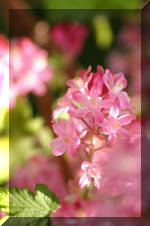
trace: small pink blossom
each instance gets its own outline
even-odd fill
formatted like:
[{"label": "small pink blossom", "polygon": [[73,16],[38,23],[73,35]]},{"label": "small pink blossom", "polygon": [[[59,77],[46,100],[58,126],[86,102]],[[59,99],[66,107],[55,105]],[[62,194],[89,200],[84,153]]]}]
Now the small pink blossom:
[{"label": "small pink blossom", "polygon": [[101,109],[106,108],[108,108],[112,106],[112,102],[110,102],[106,100],[103,101],[102,98],[96,95],[95,96],[96,92],[91,91],[89,96],[85,95],[87,94],[78,93],[74,93],[73,95],[73,99],[78,102],[82,105],[84,106],[76,110],[76,116],[79,117],[85,117],[88,113],[92,113],[92,115],[94,118],[96,123],[99,122],[99,123],[102,122],[104,117],[102,112]]},{"label": "small pink blossom", "polygon": [[84,172],[84,173],[80,179],[79,184],[81,188],[82,188],[87,185],[90,185],[92,178],[94,181],[94,185],[98,188],[96,189],[100,189],[100,184],[101,174],[101,170],[99,164],[100,163],[94,163],[96,162],[91,163],[86,161],[84,161],[81,166],[81,168]]},{"label": "small pink blossom", "polygon": [[116,95],[126,87],[127,83],[127,82],[126,78],[125,78],[123,73],[119,73],[114,75],[111,71],[107,69],[105,72],[105,73],[103,77],[104,83],[110,92],[111,94]]},{"label": "small pink blossom", "polygon": [[58,138],[56,138],[49,144],[54,147],[53,150],[53,154],[57,156],[61,155],[66,151],[67,151],[70,157],[75,157],[77,153],[77,149],[80,143],[80,140],[76,132],[75,126],[71,120],[66,120],[60,119],[58,123],[53,125],[54,132],[58,135]]},{"label": "small pink blossom", "polygon": [[121,127],[127,125],[133,120],[133,115],[125,112],[120,112],[118,108],[116,108],[116,109],[112,107],[109,112],[108,118],[106,120],[106,117],[101,125],[103,129],[102,130],[104,134],[108,135],[108,141],[112,143],[115,143],[117,139],[117,135],[127,136],[128,132],[123,128]]}]

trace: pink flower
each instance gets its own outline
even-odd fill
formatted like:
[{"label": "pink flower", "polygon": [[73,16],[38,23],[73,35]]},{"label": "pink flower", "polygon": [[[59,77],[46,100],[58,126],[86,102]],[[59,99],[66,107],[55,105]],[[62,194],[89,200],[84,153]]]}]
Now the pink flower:
[{"label": "pink flower", "polygon": [[76,117],[82,118],[82,117],[84,118],[88,113],[92,113],[92,115],[94,118],[96,123],[101,123],[103,120],[104,116],[101,110],[104,108],[109,108],[111,107],[113,103],[106,100],[102,100],[102,97],[99,97],[96,93],[96,91],[93,92],[93,89],[90,93],[90,95],[87,95],[83,93],[74,93],[73,96],[73,100],[74,100],[82,105],[82,107],[78,108],[75,113]]},{"label": "pink flower", "polygon": [[91,72],[91,68],[90,66],[86,72],[84,71],[81,72],[82,84],[81,82],[79,83],[83,85],[82,86],[75,90],[71,90],[72,92],[72,99],[76,101],[77,103],[81,104],[81,107],[77,109],[75,113],[76,117],[83,117],[83,118],[89,113],[91,113],[94,118],[96,123],[98,122],[98,123],[102,122],[104,117],[102,112],[101,110],[105,108],[109,108],[115,104],[110,100],[108,99],[103,99],[103,92],[102,94],[103,88],[103,77],[104,71],[102,67],[98,65],[97,70],[99,70],[95,73],[93,73]]},{"label": "pink flower", "polygon": [[[74,130],[78,133],[78,137],[80,145],[80,148],[86,150],[88,153],[92,145],[95,145],[88,140],[89,136],[91,137],[95,134],[100,141],[100,144],[102,140],[107,144],[107,140],[112,143],[115,143],[118,135],[126,136],[127,132],[122,126],[129,124],[134,117],[134,115],[132,111],[132,107],[129,102],[130,101],[126,92],[122,91],[126,86],[126,80],[123,74],[119,73],[115,75],[108,69],[104,72],[104,69],[100,66],[97,67],[97,72],[92,74],[91,69],[90,65],[87,71],[82,70],[79,78],[73,79],[68,81],[69,88],[65,95],[58,100],[58,106],[54,112],[52,122],[56,122],[55,121],[60,114],[67,114],[67,117],[75,122],[74,118],[78,120],[78,123],[74,123]],[[64,144],[64,139],[56,138],[54,143],[58,142],[57,143],[57,148],[60,152],[54,149],[54,153],[58,155],[64,153],[66,146],[66,141]],[[85,127],[82,132],[82,135],[77,128],[80,123],[84,123]],[[63,148],[58,147],[58,144],[60,144],[60,139]],[[72,137],[72,143],[69,139],[69,143],[73,144],[74,142]],[[108,135],[108,138],[104,136],[104,135]],[[58,125],[61,127],[61,124]],[[67,135],[63,135],[64,137]]]},{"label": "pink flower", "polygon": [[7,215],[8,214],[3,213],[5,212],[0,211],[0,218],[1,218]]},{"label": "pink flower", "polygon": [[2,34],[0,34],[0,108],[3,107],[7,107],[8,109],[9,103],[9,46],[8,41],[4,35]]},{"label": "pink flower", "polygon": [[49,64],[48,63],[48,53],[44,50],[34,45],[30,39],[25,37],[24,38],[18,39],[14,39],[10,41],[10,82],[11,106],[13,106],[15,102],[16,97],[19,95],[25,96],[26,95],[30,92],[32,92],[36,95],[43,95],[46,91],[46,83],[47,83],[51,80],[52,74],[52,70]]},{"label": "pink flower", "polygon": [[49,188],[52,191],[61,199],[65,198],[68,195],[67,188],[63,175],[61,168],[56,159],[49,157],[39,155],[35,155],[30,158],[29,159],[25,166],[21,166],[17,168],[13,175],[10,179],[9,185],[12,186],[16,186],[19,188],[25,186],[32,190],[34,193],[36,184],[46,184]]},{"label": "pink flower", "polygon": [[107,135],[108,135],[108,141],[112,143],[113,144],[115,143],[117,139],[117,135],[127,136],[128,132],[123,128],[121,127],[130,123],[133,119],[133,115],[125,112],[120,112],[118,108],[116,108],[116,109],[112,107],[109,112],[108,118],[107,119],[105,118],[102,124],[101,123],[103,133]]},{"label": "pink flower", "polygon": [[112,50],[108,56],[106,60],[107,60],[107,63],[111,68],[114,72],[122,71],[123,73],[127,73],[128,69],[126,59],[126,57],[121,53],[117,50]]},{"label": "pink flower", "polygon": [[100,184],[101,174],[101,170],[99,164],[99,163],[94,162],[92,163],[85,161],[84,161],[81,166],[81,168],[84,172],[84,173],[80,179],[79,184],[81,188],[82,188],[87,185],[90,185],[92,178],[94,181],[94,185],[98,188],[96,189],[100,189]]},{"label": "pink flower", "polygon": [[70,120],[66,120],[60,119],[57,124],[54,124],[53,127],[54,131],[58,136],[58,138],[56,138],[49,144],[54,147],[53,150],[53,154],[57,156],[61,155],[67,150],[68,153],[70,157],[75,157],[77,153],[77,149],[80,143],[80,140],[76,132],[76,129],[72,121]]},{"label": "pink flower", "polygon": [[108,89],[111,94],[116,95],[126,87],[127,83],[127,82],[126,78],[125,78],[123,73],[119,73],[114,75],[110,70],[106,69],[106,70],[103,77],[104,83]]},{"label": "pink flower", "polygon": [[132,23],[130,24],[125,24],[123,28],[123,29],[120,34],[119,34],[117,39],[118,43],[122,44],[129,48],[139,48],[139,45],[141,41],[141,37],[140,26],[138,27],[136,23]]},{"label": "pink flower", "polygon": [[68,55],[73,58],[80,54],[81,51],[86,38],[88,34],[88,30],[85,25],[80,24],[76,22],[62,22],[53,26],[50,32],[51,38],[54,43],[67,55]]},{"label": "pink flower", "polygon": [[128,89],[130,92],[130,94],[134,94],[133,95],[142,93],[141,92],[141,42],[141,33],[139,24],[136,23],[132,21],[131,23],[128,23],[123,26],[123,28],[119,34],[116,41],[118,42],[120,49],[122,49],[125,51],[119,51],[118,48],[113,50],[108,57],[108,66],[112,68],[115,72],[122,71],[122,72],[127,74],[130,82],[129,83]]},{"label": "pink flower", "polygon": [[129,109],[133,114],[133,108],[130,104],[129,102],[130,102],[128,95],[125,91],[121,91],[127,86],[127,81],[123,73],[121,73],[113,74],[110,70],[106,69],[104,74],[103,79],[104,83],[108,90],[108,97],[106,98],[109,98],[116,103],[116,106],[121,109]]}]

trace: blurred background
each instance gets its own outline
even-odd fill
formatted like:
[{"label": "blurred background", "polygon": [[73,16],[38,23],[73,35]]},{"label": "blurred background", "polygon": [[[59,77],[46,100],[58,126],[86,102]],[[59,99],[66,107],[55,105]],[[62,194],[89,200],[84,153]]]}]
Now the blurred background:
[{"label": "blurred background", "polygon": [[[0,111],[0,186],[8,184],[9,180],[11,184],[20,187],[23,185],[27,186],[33,190],[36,183],[48,183],[49,187],[58,194],[62,194],[61,200],[68,194],[68,181],[72,176],[68,170],[68,161],[65,157],[61,157],[54,160],[51,154],[51,149],[48,145],[54,137],[51,127],[51,116],[53,111],[57,105],[57,101],[65,92],[67,88],[66,81],[78,75],[81,69],[87,69],[90,64],[94,72],[98,63],[105,68],[110,68],[114,73],[123,72],[126,76],[128,80],[128,93],[135,108],[134,110],[138,121],[141,117],[141,18],[139,8],[146,2],[141,0],[127,1],[121,1],[115,0],[112,5],[107,1],[90,0],[76,1],[72,3],[68,0],[63,1],[57,0],[53,1],[45,0],[28,0],[24,1],[20,0],[6,0],[1,2],[0,25],[0,79],[4,81],[0,83],[0,94],[1,98]],[[8,115],[8,100],[6,97],[9,83],[10,106],[10,110]],[[60,178],[61,190],[59,191],[58,181],[56,179],[56,175]],[[89,10],[98,8],[103,10]],[[49,179],[51,176],[53,184]],[[8,15],[8,8],[11,9]],[[8,64],[10,70],[8,73]]]}]

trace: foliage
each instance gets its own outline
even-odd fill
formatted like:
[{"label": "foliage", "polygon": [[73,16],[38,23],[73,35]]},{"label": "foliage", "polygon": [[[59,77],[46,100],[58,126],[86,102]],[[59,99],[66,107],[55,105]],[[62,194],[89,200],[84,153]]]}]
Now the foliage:
[{"label": "foliage", "polygon": [[0,187],[0,210],[8,214],[9,212],[9,191],[8,187]]},{"label": "foliage", "polygon": [[46,217],[50,215],[50,213],[55,212],[59,207],[59,201],[55,194],[49,190],[47,186],[42,184],[37,184],[36,187],[36,191],[34,195],[30,190],[25,187],[24,186],[21,190],[16,187],[5,188],[1,188],[0,199],[0,210],[6,213],[9,213],[9,216],[22,217]]}]

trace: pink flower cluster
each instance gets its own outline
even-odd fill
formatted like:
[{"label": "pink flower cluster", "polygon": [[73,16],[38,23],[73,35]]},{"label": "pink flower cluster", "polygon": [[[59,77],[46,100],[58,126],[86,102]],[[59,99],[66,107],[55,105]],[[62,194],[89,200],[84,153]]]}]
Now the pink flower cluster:
[{"label": "pink flower cluster", "polygon": [[[84,160],[81,166],[83,173],[81,176],[79,184],[81,188],[92,183],[100,190],[101,173],[101,163],[93,159],[94,153],[100,151],[114,145],[119,137],[126,139],[128,138],[128,132],[125,127],[135,118],[131,104],[127,93],[123,89],[127,86],[127,81],[123,73],[114,74],[108,69],[104,70],[101,66],[97,66],[97,72],[93,73],[90,66],[87,71],[82,70],[79,77],[67,82],[69,88],[63,97],[58,100],[58,106],[53,114],[53,120],[52,118],[54,132],[58,137],[53,140],[50,144],[53,148],[53,154],[57,156],[64,154],[66,150],[71,158],[84,153]],[[68,117],[63,120],[62,116]]]},{"label": "pink flower cluster", "polygon": [[0,107],[4,107],[2,106],[8,107],[9,103],[9,45],[7,40],[3,34],[0,34]]},{"label": "pink flower cluster", "polygon": [[52,76],[52,69],[50,65],[48,63],[48,54],[45,50],[38,47],[28,38],[24,37],[20,39],[15,38],[10,41],[10,107],[12,107],[15,103],[16,97],[19,95],[24,96],[28,94],[29,92],[33,92],[36,95],[42,95],[45,93],[46,89],[46,83],[50,81]]},{"label": "pink flower cluster", "polygon": [[87,37],[88,33],[88,30],[86,26],[78,23],[76,22],[62,22],[57,24],[52,27],[50,32],[50,36],[52,40],[59,48],[64,54],[69,56],[69,58],[74,58],[81,52],[84,42]]}]

